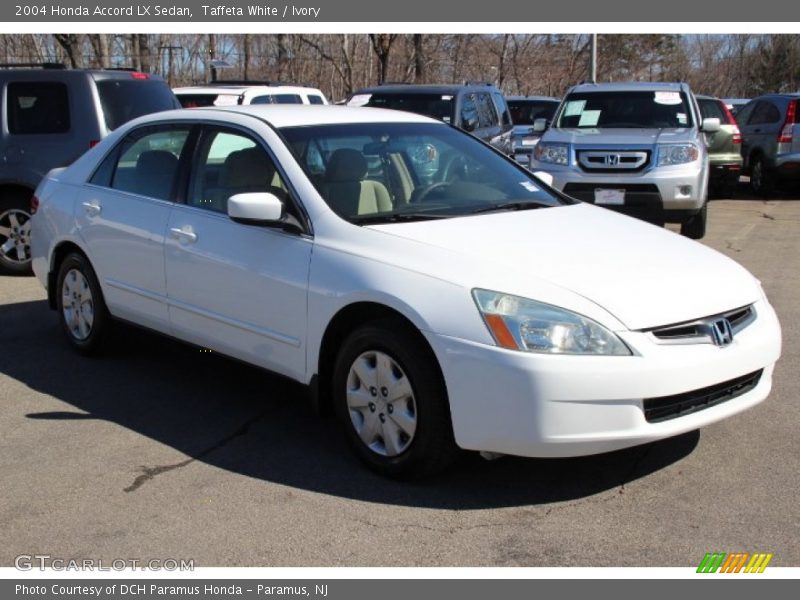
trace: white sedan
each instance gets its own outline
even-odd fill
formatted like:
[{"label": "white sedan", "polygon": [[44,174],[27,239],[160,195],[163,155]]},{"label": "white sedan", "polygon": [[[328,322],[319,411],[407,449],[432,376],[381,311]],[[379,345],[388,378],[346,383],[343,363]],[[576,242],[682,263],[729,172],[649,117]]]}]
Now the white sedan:
[{"label": "white sedan", "polygon": [[748,409],[768,397],[781,344],[779,322],[758,281],[737,263],[704,246],[648,224],[569,199],[509,159],[456,128],[414,114],[364,108],[267,106],[214,108],[157,113],[121,127],[68,168],[51,172],[36,191],[32,231],[33,267],[72,347],[89,354],[103,347],[115,319],[124,320],[251,363],[307,384],[321,407],[336,412],[356,453],[372,468],[392,476],[429,474],[448,465],[461,449],[536,457],[588,455],[644,443],[692,430]]}]

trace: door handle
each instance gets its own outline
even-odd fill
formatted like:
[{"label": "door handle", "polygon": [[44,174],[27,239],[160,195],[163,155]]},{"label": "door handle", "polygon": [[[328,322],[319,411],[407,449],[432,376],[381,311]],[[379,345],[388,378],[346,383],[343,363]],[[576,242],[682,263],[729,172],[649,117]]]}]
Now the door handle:
[{"label": "door handle", "polygon": [[83,202],[82,205],[87,215],[91,217],[97,216],[101,213],[102,209],[101,205],[96,201],[92,201],[88,202]]},{"label": "door handle", "polygon": [[170,233],[171,237],[183,243],[195,243],[198,238],[194,232],[190,230],[178,228],[171,228]]}]

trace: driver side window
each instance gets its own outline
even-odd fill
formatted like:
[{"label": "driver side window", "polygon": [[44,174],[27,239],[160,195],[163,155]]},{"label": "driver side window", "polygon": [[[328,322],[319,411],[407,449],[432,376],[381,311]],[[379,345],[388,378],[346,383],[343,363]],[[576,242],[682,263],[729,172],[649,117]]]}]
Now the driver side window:
[{"label": "driver side window", "polygon": [[221,130],[208,130],[203,135],[199,144],[199,157],[187,201],[188,205],[217,212],[227,213],[227,198],[239,193],[267,192],[273,193],[283,200],[287,199],[286,188],[273,162],[267,152],[252,139],[240,133]]}]

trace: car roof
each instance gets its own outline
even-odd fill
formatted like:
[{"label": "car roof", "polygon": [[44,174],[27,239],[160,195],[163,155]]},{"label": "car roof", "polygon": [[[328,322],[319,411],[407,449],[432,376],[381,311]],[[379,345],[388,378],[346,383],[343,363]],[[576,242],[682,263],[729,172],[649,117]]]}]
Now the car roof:
[{"label": "car roof", "polygon": [[218,95],[225,94],[242,94],[250,91],[270,94],[291,92],[296,93],[321,93],[319,89],[305,86],[283,85],[213,85],[209,86],[189,86],[172,89],[175,94],[214,94]]},{"label": "car roof", "polygon": [[182,109],[157,113],[150,116],[151,120],[170,120],[176,117],[189,118],[194,115],[198,118],[206,117],[200,113],[212,114],[223,119],[222,113],[232,113],[250,115],[263,120],[278,128],[289,127],[334,124],[383,123],[435,123],[443,126],[447,126],[439,121],[415,113],[377,108],[330,105],[284,105],[265,104],[261,105],[249,105]]},{"label": "car roof", "polygon": [[498,89],[490,84],[385,84],[387,85],[374,86],[361,89],[354,94],[402,93],[407,94],[454,94],[459,91],[468,90],[494,91]]},{"label": "car roof", "polygon": [[688,91],[688,87],[685,83],[675,82],[621,82],[617,83],[587,83],[579,84],[572,88],[571,92],[614,92],[643,91],[673,91],[677,92],[684,91]]}]

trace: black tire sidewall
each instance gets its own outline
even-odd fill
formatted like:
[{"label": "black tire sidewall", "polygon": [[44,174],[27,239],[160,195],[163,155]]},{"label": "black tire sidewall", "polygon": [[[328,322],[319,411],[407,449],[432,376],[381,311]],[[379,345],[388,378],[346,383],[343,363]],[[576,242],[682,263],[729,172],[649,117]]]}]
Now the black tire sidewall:
[{"label": "black tire sidewall", "polygon": [[[104,345],[110,325],[110,316],[106,307],[100,286],[95,273],[88,261],[83,255],[76,253],[71,253],[60,263],[57,279],[57,287],[55,292],[59,322],[71,346],[82,354],[90,355],[99,351]],[[86,340],[78,340],[71,333],[64,319],[63,310],[63,297],[62,290],[65,277],[72,270],[78,270],[86,279],[92,294],[94,317],[91,331]]]},{"label": "black tire sidewall", "polygon": [[[441,470],[451,462],[456,452],[446,391],[433,353],[411,334],[391,322],[377,322],[357,329],[343,343],[334,365],[332,380],[332,395],[335,413],[345,431],[346,437],[358,456],[372,469],[384,475],[401,478],[422,476]],[[354,360],[362,354],[371,351],[378,351],[389,355],[403,370],[411,385],[415,400],[417,416],[417,425],[413,441],[407,450],[395,457],[386,457],[376,454],[363,443],[352,424],[346,398],[347,377]]]}]

